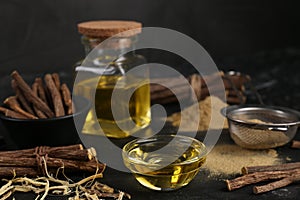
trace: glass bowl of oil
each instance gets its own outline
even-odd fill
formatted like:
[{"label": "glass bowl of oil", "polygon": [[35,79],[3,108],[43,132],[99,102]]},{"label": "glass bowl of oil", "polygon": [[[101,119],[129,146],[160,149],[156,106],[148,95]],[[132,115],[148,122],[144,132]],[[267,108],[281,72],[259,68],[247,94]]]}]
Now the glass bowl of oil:
[{"label": "glass bowl of oil", "polygon": [[170,191],[178,189],[190,183],[198,173],[201,167],[205,163],[207,152],[207,150],[204,144],[196,139],[191,137],[178,135],[157,135],[146,139],[141,138],[139,139],[135,139],[126,144],[123,148],[122,154],[125,166],[132,172],[138,182],[144,186],[153,190],[162,191]]}]

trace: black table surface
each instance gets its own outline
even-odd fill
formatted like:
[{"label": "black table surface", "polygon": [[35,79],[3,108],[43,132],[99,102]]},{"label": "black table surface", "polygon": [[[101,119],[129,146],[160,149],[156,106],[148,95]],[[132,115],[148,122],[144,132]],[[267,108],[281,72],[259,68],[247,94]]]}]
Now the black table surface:
[{"label": "black table surface", "polygon": [[[249,57],[229,58],[220,61],[223,65],[225,70],[236,70],[250,74],[255,84],[262,85],[260,92],[266,104],[271,105],[285,106],[293,109],[300,110],[300,74],[299,69],[300,59],[300,55],[299,51],[279,51],[281,52],[261,53]],[[138,183],[131,174],[114,170],[108,166],[104,173],[104,178],[100,181],[117,189],[127,192],[132,195],[132,199],[136,200],[145,199],[158,199],[165,200],[169,199],[178,200],[211,199],[299,199],[300,191],[300,184],[293,184],[286,187],[263,194],[257,195],[253,194],[252,189],[253,185],[244,187],[235,191],[227,191],[224,179],[232,177],[209,178],[209,172],[202,170],[191,183],[181,189],[169,192],[161,192],[149,190]],[[284,158],[289,157],[291,158],[290,162],[300,161],[300,150],[291,149],[288,144],[284,146],[276,149],[280,157]],[[5,74],[0,74],[1,86],[0,93],[2,98],[8,94],[8,86],[3,83],[7,83],[9,71]],[[234,143],[225,129],[217,143]],[[17,193],[13,196],[17,199],[34,199],[35,195],[28,193],[25,194]],[[2,139],[0,145],[1,150],[10,149],[11,141]],[[0,122],[0,132],[2,136],[8,134]],[[58,197],[50,196],[46,199],[67,199],[64,197]],[[248,102],[255,101],[253,96],[249,94]],[[295,138],[300,140],[299,130]],[[78,173],[77,177],[83,176]],[[28,79],[31,78],[29,73]],[[261,83],[267,83],[266,85]]]}]

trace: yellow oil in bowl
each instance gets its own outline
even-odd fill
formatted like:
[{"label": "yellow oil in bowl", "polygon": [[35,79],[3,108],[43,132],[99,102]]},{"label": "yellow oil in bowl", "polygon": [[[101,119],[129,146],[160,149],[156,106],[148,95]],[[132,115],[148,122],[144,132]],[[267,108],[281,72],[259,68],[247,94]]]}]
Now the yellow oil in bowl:
[{"label": "yellow oil in bowl", "polygon": [[130,142],[123,147],[123,158],[126,166],[133,174],[138,182],[150,189],[162,191],[171,191],[182,187],[190,183],[197,174],[204,163],[206,159],[206,149],[203,143],[193,138],[184,136],[166,135],[156,136],[146,139],[137,139]]}]

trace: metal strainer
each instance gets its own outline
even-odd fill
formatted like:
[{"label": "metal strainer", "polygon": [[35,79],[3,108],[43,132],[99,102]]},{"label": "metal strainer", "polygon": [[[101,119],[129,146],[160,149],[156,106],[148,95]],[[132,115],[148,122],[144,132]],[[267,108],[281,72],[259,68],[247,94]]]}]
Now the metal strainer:
[{"label": "metal strainer", "polygon": [[231,136],[235,143],[245,148],[254,149],[264,149],[273,148],[285,145],[293,139],[296,133],[298,128],[300,116],[299,112],[288,108],[271,106],[261,105],[238,105],[240,106],[233,105],[235,106],[230,106],[225,109],[225,114],[228,120],[230,136]]}]

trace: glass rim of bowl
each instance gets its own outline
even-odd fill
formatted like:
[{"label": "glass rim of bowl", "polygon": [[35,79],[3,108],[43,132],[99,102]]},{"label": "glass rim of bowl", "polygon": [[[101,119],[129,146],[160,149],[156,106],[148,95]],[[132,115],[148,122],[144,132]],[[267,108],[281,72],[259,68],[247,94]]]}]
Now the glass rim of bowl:
[{"label": "glass rim of bowl", "polygon": [[148,138],[137,138],[130,141],[123,146],[122,151],[122,156],[127,158],[129,162],[136,164],[143,165],[147,165],[147,167],[156,167],[160,165],[158,164],[152,164],[135,159],[133,159],[129,156],[129,152],[136,147],[141,144],[152,143],[150,142],[160,141],[157,139],[166,139],[168,138],[173,140],[174,139],[181,139],[190,140],[190,145],[195,144],[199,145],[200,147],[201,148],[197,148],[201,150],[199,156],[197,156],[197,159],[193,159],[188,161],[189,162],[184,161],[179,163],[170,163],[170,165],[182,165],[192,163],[204,158],[208,153],[207,148],[204,143],[195,138],[187,136],[170,134],[171,135],[155,135]]}]

